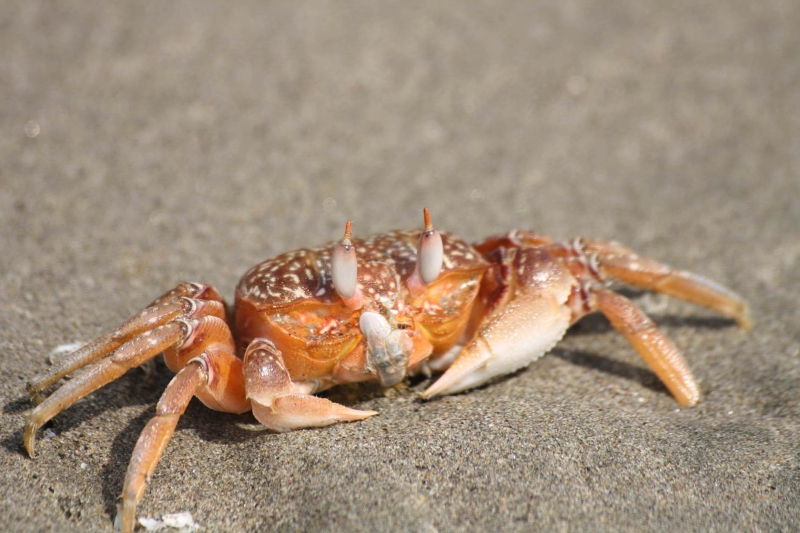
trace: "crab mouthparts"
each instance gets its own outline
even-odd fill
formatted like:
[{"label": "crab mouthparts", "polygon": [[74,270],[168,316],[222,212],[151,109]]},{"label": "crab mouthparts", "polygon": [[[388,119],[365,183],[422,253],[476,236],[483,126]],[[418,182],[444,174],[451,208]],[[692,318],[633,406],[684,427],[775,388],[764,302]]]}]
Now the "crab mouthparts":
[{"label": "crab mouthparts", "polygon": [[383,386],[393,386],[404,379],[413,344],[401,330],[393,330],[384,317],[376,312],[362,312],[359,323],[360,328],[367,342],[367,365],[374,370]]}]

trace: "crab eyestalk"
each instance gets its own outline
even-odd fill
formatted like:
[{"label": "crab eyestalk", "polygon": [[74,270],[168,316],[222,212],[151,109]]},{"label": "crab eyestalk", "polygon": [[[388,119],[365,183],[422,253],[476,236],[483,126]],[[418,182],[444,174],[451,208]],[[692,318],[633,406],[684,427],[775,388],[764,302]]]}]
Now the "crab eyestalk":
[{"label": "crab eyestalk", "polygon": [[357,259],[355,249],[350,239],[351,235],[351,221],[347,221],[344,236],[342,240],[335,249],[332,255],[331,275],[334,288],[340,296],[347,307],[354,310],[359,309],[362,305],[363,297],[357,283]]},{"label": "crab eyestalk", "polygon": [[433,226],[430,215],[429,210],[424,208],[423,213],[425,226],[418,243],[416,268],[408,281],[408,286],[413,296],[418,296],[422,294],[427,286],[435,281],[438,277],[442,267],[443,261],[443,247],[441,235]]}]

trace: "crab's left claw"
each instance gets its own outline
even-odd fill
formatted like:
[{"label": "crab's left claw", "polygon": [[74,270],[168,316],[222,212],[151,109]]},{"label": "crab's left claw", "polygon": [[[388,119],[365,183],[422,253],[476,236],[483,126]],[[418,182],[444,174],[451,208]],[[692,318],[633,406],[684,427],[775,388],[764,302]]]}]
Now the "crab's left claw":
[{"label": "crab's left claw", "polygon": [[[529,280],[518,279],[519,284],[515,295],[506,305],[497,310],[463,349],[448,370],[432,385],[421,394],[423,398],[455,393],[484,384],[494,377],[512,372],[526,366],[546,353],[564,336],[571,323],[571,311],[566,304],[571,292],[571,276],[560,265],[545,254],[535,250],[528,250],[529,259],[538,261],[536,275]],[[533,276],[534,270],[528,269]]]},{"label": "crab's left claw", "polygon": [[500,313],[494,316],[463,349],[450,368],[432,385],[421,394],[426,399],[437,395],[451,394],[479,386],[497,376],[507,374],[526,366],[546,353],[563,337],[570,324],[570,311],[554,295],[540,295],[528,294],[514,300]]}]

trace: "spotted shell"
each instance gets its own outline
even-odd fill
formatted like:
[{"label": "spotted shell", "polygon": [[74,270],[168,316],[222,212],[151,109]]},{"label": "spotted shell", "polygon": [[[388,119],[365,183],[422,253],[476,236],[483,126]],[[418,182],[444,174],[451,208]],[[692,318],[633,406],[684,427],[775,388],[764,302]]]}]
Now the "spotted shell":
[{"label": "spotted shell", "polygon": [[[331,281],[331,256],[338,242],[331,242],[321,247],[294,251],[267,260],[255,266],[244,275],[237,288],[237,296],[246,299],[260,308],[285,306],[299,303],[304,300],[314,300],[320,303],[330,304],[339,299]],[[420,230],[412,231],[394,231],[351,240],[358,257],[358,283],[367,301],[364,308],[385,307],[388,302],[394,301],[414,270]],[[484,270],[489,265],[470,244],[452,234],[441,232],[444,249],[441,277],[453,271],[467,271]]]},{"label": "spotted shell", "polygon": [[[260,263],[244,275],[237,288],[235,326],[240,351],[253,339],[261,337],[270,339],[282,353],[288,370],[294,381],[323,380],[355,381],[374,378],[365,367],[363,355],[366,345],[359,327],[359,316],[364,310],[380,313],[395,327],[404,329],[415,344],[414,360],[445,352],[456,344],[467,327],[482,278],[490,264],[466,242],[448,233],[442,233],[443,265],[438,278],[426,288],[422,295],[413,296],[406,283],[415,270],[418,242],[421,231],[395,231],[352,240],[357,256],[357,283],[363,296],[363,306],[356,310],[348,308],[334,289],[331,277],[331,258],[338,241],[321,247],[290,252]],[[339,376],[346,366],[347,377]]]}]

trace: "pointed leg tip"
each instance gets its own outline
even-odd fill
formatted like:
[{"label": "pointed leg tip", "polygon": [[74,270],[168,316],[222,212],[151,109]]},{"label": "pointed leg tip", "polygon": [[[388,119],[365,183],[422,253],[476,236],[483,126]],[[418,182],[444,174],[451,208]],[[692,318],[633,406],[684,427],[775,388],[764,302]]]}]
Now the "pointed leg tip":
[{"label": "pointed leg tip", "polygon": [[29,457],[33,458],[35,455],[35,436],[37,427],[29,422],[25,425],[23,440],[24,447],[29,456]]},{"label": "pointed leg tip", "polygon": [[124,499],[119,512],[121,515],[121,528],[122,533],[133,533],[135,527],[136,519],[135,511],[137,504],[129,500]]},{"label": "pointed leg tip", "polygon": [[748,306],[744,305],[742,310],[740,312],[735,318],[738,326],[742,329],[746,331],[751,331],[753,324],[752,319],[750,315]]},{"label": "pointed leg tip", "polygon": [[702,397],[700,388],[697,382],[690,376],[688,381],[673,387],[668,385],[668,388],[672,394],[676,402],[682,407],[693,407],[701,401]]},{"label": "pointed leg tip", "polygon": [[277,431],[288,431],[316,427],[323,427],[342,422],[348,422],[359,421],[378,414],[376,411],[364,411],[350,408],[326,399],[304,394],[294,393],[279,396],[273,400],[272,405],[263,405],[252,399],[252,411],[257,420],[270,429]]},{"label": "pointed leg tip", "polygon": [[699,393],[695,395],[690,397],[682,398],[676,398],[677,403],[683,407],[693,407],[699,403],[701,397]]}]

